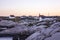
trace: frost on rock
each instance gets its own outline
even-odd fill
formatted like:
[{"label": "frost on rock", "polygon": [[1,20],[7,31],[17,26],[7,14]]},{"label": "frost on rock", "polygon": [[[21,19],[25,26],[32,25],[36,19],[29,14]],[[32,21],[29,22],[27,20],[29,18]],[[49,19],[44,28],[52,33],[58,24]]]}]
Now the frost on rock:
[{"label": "frost on rock", "polygon": [[45,25],[39,25],[41,26],[36,26],[42,28],[48,27]]},{"label": "frost on rock", "polygon": [[47,38],[44,40],[60,40],[60,32],[53,34],[52,37]]},{"label": "frost on rock", "polygon": [[[11,27],[9,26],[13,26],[15,27],[5,30],[1,31],[0,34],[12,34],[10,35],[20,34],[18,35],[22,37],[26,36],[26,38],[23,39],[26,40],[60,40],[60,22],[57,22],[51,25],[48,25],[51,27],[49,27],[45,24],[49,24],[45,21],[46,22],[43,22],[39,23],[41,22],[35,23],[33,23],[35,24],[31,23],[34,25],[32,27],[31,24],[30,25],[31,21],[30,23],[28,23],[28,22],[23,23],[25,22],[20,23],[6,20],[2,20],[1,22],[0,20],[0,26],[4,26],[5,27],[6,26]],[[27,25],[29,24],[29,26]],[[51,21],[51,23],[52,23],[52,22]],[[22,35],[24,36],[21,36]],[[28,35],[29,36],[27,36],[27,35]]]},{"label": "frost on rock", "polygon": [[38,23],[37,26],[44,25],[48,24],[46,23],[48,22],[40,22],[42,23]]},{"label": "frost on rock", "polygon": [[50,36],[50,33],[54,30],[52,29],[48,28],[43,32],[46,36]]},{"label": "frost on rock", "polygon": [[53,24],[49,27],[54,29],[60,27],[60,22],[58,22]]},{"label": "frost on rock", "polygon": [[47,37],[49,38],[47,38],[43,40],[51,40],[51,37]]},{"label": "frost on rock", "polygon": [[60,32],[60,27],[55,29],[50,33],[52,35],[58,32]]},{"label": "frost on rock", "polygon": [[24,40],[43,40],[45,36],[39,32],[35,32],[35,33],[28,37],[26,37],[28,38]]},{"label": "frost on rock", "polygon": [[[52,25],[52,26],[48,28],[43,32],[46,36],[46,37],[50,37],[54,34],[58,32],[60,32],[60,27],[58,26],[60,26],[59,22]],[[49,38],[48,38],[49,40],[51,39]]]},{"label": "frost on rock", "polygon": [[0,32],[0,34],[20,34],[20,35],[24,34],[28,34],[28,29],[26,27],[20,26],[22,27],[16,27],[9,29],[5,30]]},{"label": "frost on rock", "polygon": [[6,20],[2,20],[1,22],[0,20],[0,26],[14,26],[16,23],[15,22]]},{"label": "frost on rock", "polygon": [[31,27],[28,29],[30,33],[31,31],[31,33],[39,31],[42,32],[46,29],[41,26],[33,27],[35,26]]},{"label": "frost on rock", "polygon": [[41,33],[37,32],[33,34],[26,39],[27,40],[31,40],[37,36],[37,35],[41,35],[39,34]]}]

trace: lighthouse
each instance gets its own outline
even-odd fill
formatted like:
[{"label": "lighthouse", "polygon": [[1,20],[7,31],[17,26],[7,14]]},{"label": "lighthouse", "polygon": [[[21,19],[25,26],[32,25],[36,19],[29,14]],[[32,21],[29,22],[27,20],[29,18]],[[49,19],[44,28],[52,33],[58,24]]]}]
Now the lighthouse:
[{"label": "lighthouse", "polygon": [[42,15],[39,14],[39,21],[40,21],[44,20],[42,19]]}]

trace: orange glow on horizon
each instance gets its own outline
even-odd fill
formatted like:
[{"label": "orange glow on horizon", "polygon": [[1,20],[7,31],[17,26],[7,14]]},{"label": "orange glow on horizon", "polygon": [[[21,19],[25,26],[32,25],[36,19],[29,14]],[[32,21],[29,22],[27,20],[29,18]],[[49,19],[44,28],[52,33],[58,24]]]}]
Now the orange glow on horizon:
[{"label": "orange glow on horizon", "polygon": [[59,11],[55,11],[51,12],[53,11],[47,12],[41,12],[43,11],[40,12],[35,10],[35,11],[30,10],[30,11],[25,10],[21,11],[23,10],[19,11],[21,10],[16,11],[18,10],[0,10],[0,16],[7,16],[11,15],[20,16],[24,15],[29,16],[29,15],[34,16],[38,16],[39,14],[43,15],[48,16],[48,12],[49,14],[49,16],[60,16],[60,12]]}]

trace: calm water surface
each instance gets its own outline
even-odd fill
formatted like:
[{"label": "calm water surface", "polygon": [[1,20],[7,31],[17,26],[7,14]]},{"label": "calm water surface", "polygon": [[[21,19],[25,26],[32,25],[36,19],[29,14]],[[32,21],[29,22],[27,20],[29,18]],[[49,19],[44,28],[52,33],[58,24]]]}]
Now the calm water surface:
[{"label": "calm water surface", "polygon": [[12,40],[12,37],[0,37],[0,40]]}]

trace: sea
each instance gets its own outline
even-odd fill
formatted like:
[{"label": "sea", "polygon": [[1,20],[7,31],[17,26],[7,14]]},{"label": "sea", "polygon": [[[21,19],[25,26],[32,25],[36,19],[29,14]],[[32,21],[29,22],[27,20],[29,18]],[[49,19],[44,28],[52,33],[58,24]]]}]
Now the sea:
[{"label": "sea", "polygon": [[0,40],[13,40],[13,38],[11,37],[0,37]]}]

